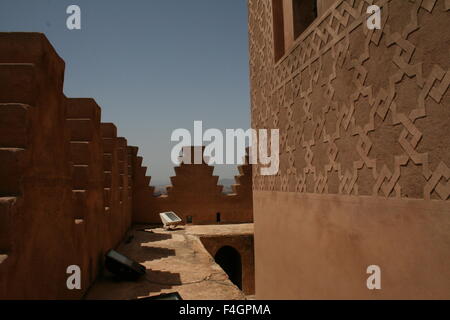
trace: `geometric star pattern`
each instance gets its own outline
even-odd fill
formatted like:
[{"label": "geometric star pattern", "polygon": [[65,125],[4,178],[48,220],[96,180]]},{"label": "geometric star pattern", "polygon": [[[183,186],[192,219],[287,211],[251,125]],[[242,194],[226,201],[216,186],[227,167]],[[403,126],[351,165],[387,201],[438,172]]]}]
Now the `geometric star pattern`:
[{"label": "geometric star pattern", "polygon": [[[272,0],[249,0],[250,69],[252,112],[252,128],[280,129],[280,170],[276,176],[261,176],[257,167],[253,172],[253,189],[258,190],[313,193],[328,193],[385,197],[450,200],[450,92],[450,34],[450,0],[386,0],[382,1],[364,0],[339,0],[321,17],[317,18],[307,30],[296,39],[293,46],[280,61],[275,61],[272,16]],[[366,8],[374,3],[381,7],[382,27],[379,31],[366,28]],[[437,34],[436,29],[445,31]]]}]

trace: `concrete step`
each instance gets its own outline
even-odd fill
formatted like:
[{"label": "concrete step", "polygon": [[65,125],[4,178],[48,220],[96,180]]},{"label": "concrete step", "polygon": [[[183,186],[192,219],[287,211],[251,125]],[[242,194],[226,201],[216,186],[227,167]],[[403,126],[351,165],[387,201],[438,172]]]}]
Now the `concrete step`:
[{"label": "concrete step", "polygon": [[117,150],[118,158],[118,160],[121,164],[122,166],[125,162],[126,164],[126,158],[125,149],[121,147],[120,146]]},{"label": "concrete step", "polygon": [[104,188],[104,206],[106,207],[110,207],[111,205],[111,189],[109,188]]},{"label": "concrete step", "polygon": [[113,165],[113,155],[109,153],[104,153],[103,156],[103,167],[104,171],[112,171]]},{"label": "concrete step", "polygon": [[124,182],[125,176],[124,174],[119,174],[119,187],[123,187],[124,186]]},{"label": "concrete step", "polygon": [[87,165],[73,165],[72,176],[72,182],[73,190],[84,190],[89,189],[89,166]]},{"label": "concrete step", "polygon": [[124,191],[123,187],[119,187],[118,189],[119,193],[119,201],[121,204],[124,198]]},{"label": "concrete step", "polygon": [[90,156],[90,142],[78,141],[72,141],[71,143],[70,141],[71,162],[75,165],[87,165],[89,164]]},{"label": "concrete step", "polygon": [[125,169],[126,163],[124,161],[120,161],[118,162],[119,174],[122,175],[125,173]]},{"label": "concrete step", "polygon": [[146,178],[148,177],[144,175],[138,175],[140,176],[136,176],[133,181],[134,186],[139,188],[142,187],[148,186],[149,184],[150,179]]},{"label": "concrete step", "polygon": [[73,211],[74,216],[74,220],[84,220],[85,218],[87,207],[87,191],[85,190],[73,190],[72,192],[72,196],[74,207],[73,205],[74,213]]},{"label": "concrete step", "polygon": [[101,123],[101,130],[102,138],[112,138],[116,139],[117,137],[117,127],[112,123]]},{"label": "concrete step", "polygon": [[31,121],[30,109],[29,105],[9,103],[0,104],[0,146],[5,147],[26,148],[29,140],[29,132]]},{"label": "concrete step", "polygon": [[10,253],[12,246],[12,233],[13,231],[12,220],[16,214],[18,197],[0,197],[0,260],[2,259],[1,255],[6,255]]},{"label": "concrete step", "polygon": [[118,165],[121,167],[128,166],[127,159],[128,161],[128,152],[127,141],[126,139],[122,137],[118,137],[117,139],[118,151],[118,160],[120,164]]},{"label": "concrete step", "polygon": [[37,96],[37,84],[35,72],[35,64],[19,63],[15,64],[11,63],[0,63],[0,103],[16,103],[34,105],[36,94]]},{"label": "concrete step", "polygon": [[147,171],[147,167],[138,167],[136,170],[136,177],[142,177],[146,175]]},{"label": "concrete step", "polygon": [[9,257],[8,256],[7,254],[1,254],[0,252],[0,264],[1,264],[5,261],[7,261],[5,260]]},{"label": "concrete step", "polygon": [[70,130],[70,140],[73,141],[88,141],[86,142],[92,141],[94,134],[95,129],[93,120],[89,119],[66,119],[66,124]]},{"label": "concrete step", "polygon": [[116,138],[102,138],[102,145],[104,153],[112,154],[116,148]]},{"label": "concrete step", "polygon": [[137,168],[142,167],[143,159],[143,157],[139,156],[135,158],[137,159],[136,160],[134,166],[135,164],[135,168]]},{"label": "concrete step", "polygon": [[95,101],[94,99],[90,98],[68,98],[66,101],[66,119],[89,119],[100,122],[101,113],[101,109]]},{"label": "concrete step", "polygon": [[27,163],[27,156],[28,154],[25,149],[19,148],[0,148],[0,196],[17,196],[21,194],[21,178],[26,167]]},{"label": "concrete step", "polygon": [[104,188],[111,188],[112,184],[112,172],[110,171],[105,171],[104,174]]},{"label": "concrete step", "polygon": [[252,169],[251,165],[240,165],[242,166],[238,166],[238,168],[240,175],[244,176],[245,175],[251,175],[252,173]]}]

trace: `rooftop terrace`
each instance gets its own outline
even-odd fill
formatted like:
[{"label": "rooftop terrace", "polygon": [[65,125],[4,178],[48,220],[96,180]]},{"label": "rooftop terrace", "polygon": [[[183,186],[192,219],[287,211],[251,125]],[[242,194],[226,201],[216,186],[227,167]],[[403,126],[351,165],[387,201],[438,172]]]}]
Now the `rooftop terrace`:
[{"label": "rooftop terrace", "polygon": [[203,246],[201,238],[206,237],[221,237],[247,236],[253,234],[253,224],[239,224],[235,225],[220,225],[190,226],[180,227],[172,231],[165,230],[159,227],[137,225],[131,229],[117,251],[135,260],[147,268],[147,274],[136,282],[121,282],[108,273],[99,278],[87,293],[85,299],[137,299],[177,291],[186,300],[202,299],[227,300],[246,299],[245,294],[235,285],[229,279],[227,275]]}]

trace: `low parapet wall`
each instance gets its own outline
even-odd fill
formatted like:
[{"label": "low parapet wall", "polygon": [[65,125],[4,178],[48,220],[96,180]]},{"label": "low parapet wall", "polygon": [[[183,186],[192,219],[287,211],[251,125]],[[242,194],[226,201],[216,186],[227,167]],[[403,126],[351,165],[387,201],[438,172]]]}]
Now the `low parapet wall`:
[{"label": "low parapet wall", "polygon": [[[218,185],[218,176],[213,175],[214,167],[210,166],[205,163],[197,164],[182,164],[175,168],[176,176],[171,177],[172,186],[167,187],[168,195],[154,197],[154,188],[149,186],[150,178],[145,176],[146,168],[142,166],[142,158],[138,157],[135,164],[135,171],[136,181],[133,216],[135,222],[144,223],[161,223],[159,212],[173,211],[182,218],[185,223],[200,224],[233,223],[246,223],[253,222],[252,175],[252,167],[248,162],[248,155],[244,164],[238,167],[240,175],[236,177],[237,184],[232,186],[234,191],[231,195],[222,193],[223,186]],[[191,151],[192,155],[196,151]]]}]

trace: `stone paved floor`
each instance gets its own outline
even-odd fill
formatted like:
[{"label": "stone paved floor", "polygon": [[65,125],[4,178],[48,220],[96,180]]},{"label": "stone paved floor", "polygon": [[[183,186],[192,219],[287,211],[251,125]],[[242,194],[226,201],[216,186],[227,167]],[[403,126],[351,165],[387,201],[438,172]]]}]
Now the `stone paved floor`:
[{"label": "stone paved floor", "polygon": [[217,265],[198,239],[198,235],[240,234],[253,233],[253,224],[236,225],[194,226],[181,227],[173,231],[167,231],[161,228],[153,228],[149,226],[134,226],[126,238],[131,238],[131,242],[125,241],[118,247],[117,251],[135,260],[147,268],[146,276],[135,282],[120,282],[111,275],[106,274],[98,279],[87,293],[85,299],[122,299],[126,300],[147,297],[177,291],[186,300],[201,299],[224,300],[242,300],[247,297],[230,281],[224,271]]}]

